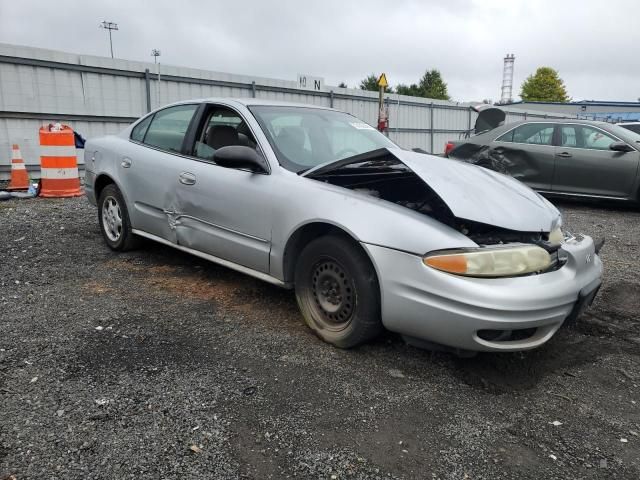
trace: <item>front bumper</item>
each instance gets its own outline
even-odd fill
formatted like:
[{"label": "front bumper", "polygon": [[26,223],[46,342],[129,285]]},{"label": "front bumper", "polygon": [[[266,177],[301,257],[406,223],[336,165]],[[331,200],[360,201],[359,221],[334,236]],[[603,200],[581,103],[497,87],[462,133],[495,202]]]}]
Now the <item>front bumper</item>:
[{"label": "front bumper", "polygon": [[[593,293],[601,284],[602,264],[595,250],[593,240],[589,237],[567,241],[561,249],[567,254],[567,262],[557,271],[521,277],[488,279],[464,277],[441,272],[423,265],[421,257],[403,252],[369,244],[362,244],[373,260],[380,280],[382,300],[382,320],[387,329],[415,339],[421,339],[459,349],[475,351],[515,351],[535,348],[549,340],[573,311],[578,299]],[[528,333],[515,340],[487,339],[484,331],[519,331]]]}]

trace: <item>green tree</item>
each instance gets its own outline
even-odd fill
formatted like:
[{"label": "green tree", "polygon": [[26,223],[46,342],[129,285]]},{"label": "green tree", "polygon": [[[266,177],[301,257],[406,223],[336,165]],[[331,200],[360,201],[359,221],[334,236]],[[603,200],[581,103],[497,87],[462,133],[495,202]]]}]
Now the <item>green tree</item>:
[{"label": "green tree", "polygon": [[440,72],[435,69],[426,71],[417,84],[405,85],[400,83],[396,88],[396,93],[404,95],[414,96],[435,99],[446,100],[450,100],[450,96],[448,94],[447,85],[443,80]]},{"label": "green tree", "polygon": [[570,100],[564,82],[559,76],[557,71],[549,67],[541,67],[536,70],[535,74],[531,75],[522,83],[520,95],[523,101],[538,101],[561,102],[566,102]]},{"label": "green tree", "polygon": [[[372,73],[363,79],[360,83],[359,88],[362,90],[374,91],[379,92],[378,79],[379,77]],[[384,90],[388,93],[393,93],[393,89],[390,85]]]},{"label": "green tree", "polygon": [[348,88],[347,84],[344,82],[340,82],[338,86],[340,88]]},{"label": "green tree", "polygon": [[401,94],[399,95],[416,96],[421,96],[420,94],[420,90],[417,84],[406,85],[402,84],[398,84],[396,87],[396,93]]},{"label": "green tree", "polygon": [[373,73],[362,79],[359,86],[361,90],[378,91],[379,91],[379,87],[377,83],[378,81],[378,77],[374,74]]},{"label": "green tree", "polygon": [[450,96],[448,95],[447,84],[443,81],[440,71],[434,69],[425,72],[418,85],[422,96],[426,98],[445,100],[450,100]]}]

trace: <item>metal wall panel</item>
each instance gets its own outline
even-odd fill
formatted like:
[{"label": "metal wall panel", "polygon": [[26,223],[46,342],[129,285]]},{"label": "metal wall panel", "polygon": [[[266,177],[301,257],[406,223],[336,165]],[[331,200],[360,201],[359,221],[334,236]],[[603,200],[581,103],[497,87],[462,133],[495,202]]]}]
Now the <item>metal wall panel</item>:
[{"label": "metal wall panel", "polygon": [[[251,97],[316,105],[346,111],[375,127],[378,116],[378,93],[327,86],[321,93],[298,89],[295,81],[246,76],[140,62],[82,55],[6,44],[0,44],[0,175],[5,177],[10,163],[12,143],[19,143],[27,164],[38,165],[38,128],[52,120],[68,124],[87,138],[118,132],[131,121],[147,112],[147,95],[152,109],[176,101],[198,98],[219,97]],[[446,141],[460,139],[474,125],[477,114],[465,104],[390,94],[386,96],[390,125],[389,137],[403,148],[417,148],[442,154]],[[519,108],[507,114],[507,122],[521,120],[524,114]],[[158,93],[157,69],[161,73]],[[144,70],[149,70],[147,83]],[[536,111],[537,116],[549,113]]]}]

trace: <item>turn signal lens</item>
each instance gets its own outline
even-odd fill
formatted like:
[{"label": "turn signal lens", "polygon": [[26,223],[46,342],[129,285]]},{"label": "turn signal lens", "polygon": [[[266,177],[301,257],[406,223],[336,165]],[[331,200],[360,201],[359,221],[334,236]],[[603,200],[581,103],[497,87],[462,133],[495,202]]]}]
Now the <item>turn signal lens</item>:
[{"label": "turn signal lens", "polygon": [[470,250],[442,251],[427,255],[423,259],[423,263],[432,268],[449,273],[474,277],[504,277],[515,276],[545,270],[551,265],[551,259],[549,253],[541,247],[529,245],[514,247],[482,248]]}]

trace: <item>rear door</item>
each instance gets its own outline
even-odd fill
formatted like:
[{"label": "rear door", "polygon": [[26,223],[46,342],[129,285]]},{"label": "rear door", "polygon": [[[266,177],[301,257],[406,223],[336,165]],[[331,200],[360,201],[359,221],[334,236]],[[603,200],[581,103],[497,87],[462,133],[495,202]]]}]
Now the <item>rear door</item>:
[{"label": "rear door", "polygon": [[499,155],[503,158],[497,159],[505,165],[505,169],[510,175],[537,190],[550,190],[552,183],[555,159],[553,143],[555,124],[543,122],[529,122],[521,124],[498,137],[491,144],[493,155]]},{"label": "rear door", "polygon": [[606,196],[613,197],[624,197],[630,195],[635,181],[639,158],[640,154],[636,151],[628,152],[617,152],[609,149],[610,143],[621,141],[611,134],[597,127],[589,125],[567,123],[560,126],[559,145],[555,148],[556,164],[555,173],[553,181],[553,191],[577,194]]},{"label": "rear door", "polygon": [[171,241],[175,243],[175,219],[172,213],[172,206],[180,172],[184,169],[183,163],[189,161],[182,154],[182,148],[187,131],[199,104],[184,104],[163,109],[139,123],[132,131],[130,142],[127,142],[119,160],[120,182],[128,203],[133,227]]}]

